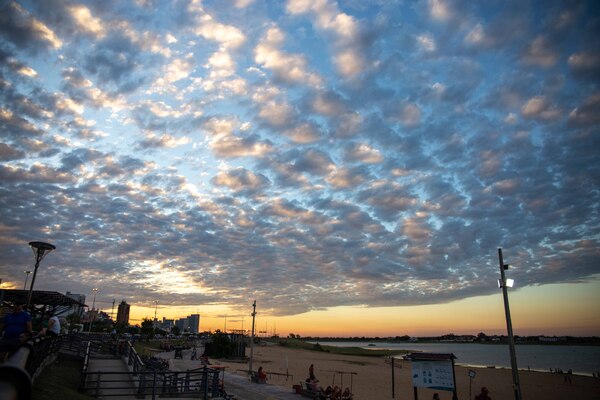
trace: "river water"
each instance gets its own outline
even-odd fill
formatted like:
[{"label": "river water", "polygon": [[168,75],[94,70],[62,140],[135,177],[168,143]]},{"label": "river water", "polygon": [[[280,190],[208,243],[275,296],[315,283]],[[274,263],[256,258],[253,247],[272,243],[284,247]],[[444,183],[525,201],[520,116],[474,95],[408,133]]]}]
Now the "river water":
[{"label": "river water", "polygon": [[[533,345],[519,344],[515,346],[518,369],[528,369],[548,372],[559,368],[566,372],[570,369],[576,374],[591,375],[600,371],[600,346],[541,345]],[[382,349],[420,351],[434,353],[452,353],[457,357],[455,361],[457,365],[468,365],[484,367],[491,366],[510,368],[510,355],[508,345],[468,343],[413,343],[355,342],[333,342],[325,341],[320,344],[343,347],[360,347],[368,349]]]}]

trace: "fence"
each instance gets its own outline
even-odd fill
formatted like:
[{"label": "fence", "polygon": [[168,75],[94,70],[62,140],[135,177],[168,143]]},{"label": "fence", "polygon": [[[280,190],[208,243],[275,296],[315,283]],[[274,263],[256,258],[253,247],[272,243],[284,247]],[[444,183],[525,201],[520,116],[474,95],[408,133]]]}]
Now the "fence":
[{"label": "fence", "polygon": [[192,397],[205,399],[218,398],[224,399],[229,398],[224,392],[220,377],[221,370],[207,367],[179,372],[160,370],[151,370],[141,359],[129,341],[117,343],[116,351],[127,366],[129,372],[89,371],[90,359],[93,352],[104,349],[114,350],[116,346],[102,346],[90,341],[86,344],[83,356],[83,365],[81,377],[80,392],[95,397],[104,397],[129,396],[137,398],[178,397]]}]

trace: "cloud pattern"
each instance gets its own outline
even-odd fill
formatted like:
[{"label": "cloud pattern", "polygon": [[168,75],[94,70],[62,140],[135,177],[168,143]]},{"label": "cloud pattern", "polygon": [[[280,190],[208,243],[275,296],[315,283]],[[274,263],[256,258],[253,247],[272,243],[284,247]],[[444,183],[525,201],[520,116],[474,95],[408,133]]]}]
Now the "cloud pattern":
[{"label": "cloud pattern", "polygon": [[105,297],[127,298],[131,304],[218,305],[247,309],[252,299],[260,299],[263,311],[272,315],[289,315],[341,305],[391,306],[441,303],[494,292],[497,273],[497,247],[502,247],[520,285],[589,281],[600,273],[600,164],[598,153],[600,146],[600,15],[591,2],[537,2],[479,3],[439,0],[400,2],[308,1],[266,2],[200,1],[77,2],[76,1],[3,1],[0,10],[0,205],[0,264],[4,280],[18,288],[31,261],[27,241],[40,240],[54,243],[58,249],[44,262],[37,288],[88,293],[92,287],[102,287]]}]

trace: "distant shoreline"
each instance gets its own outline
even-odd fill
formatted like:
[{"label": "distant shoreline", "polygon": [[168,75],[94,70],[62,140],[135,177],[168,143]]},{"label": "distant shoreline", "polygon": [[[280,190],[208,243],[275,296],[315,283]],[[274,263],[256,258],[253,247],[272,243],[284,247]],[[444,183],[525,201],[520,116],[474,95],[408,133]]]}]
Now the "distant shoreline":
[{"label": "distant shoreline", "polygon": [[[398,340],[383,338],[315,338],[312,337],[308,338],[295,339],[310,343],[329,342],[365,342],[374,343],[415,344],[473,344],[496,345],[506,345],[509,341],[495,340],[497,341],[489,340],[485,341],[473,340],[447,340],[421,339],[413,341]],[[532,345],[555,346],[600,346],[600,338],[581,338],[587,340],[583,341],[582,339],[562,341],[530,341],[516,340],[514,345]]]},{"label": "distant shoreline", "polygon": [[[510,361],[506,343],[496,343],[492,346],[483,346],[488,343],[468,342],[416,342],[362,341],[358,342],[346,341],[307,342],[297,348],[352,355],[391,356],[399,360],[405,354],[415,352],[452,353],[457,357],[456,364],[467,365],[482,368],[510,368]],[[592,372],[600,372],[600,346],[542,344],[523,344],[516,346],[519,370],[550,372],[558,369],[566,372],[570,370],[574,373],[584,376],[593,376]]]}]

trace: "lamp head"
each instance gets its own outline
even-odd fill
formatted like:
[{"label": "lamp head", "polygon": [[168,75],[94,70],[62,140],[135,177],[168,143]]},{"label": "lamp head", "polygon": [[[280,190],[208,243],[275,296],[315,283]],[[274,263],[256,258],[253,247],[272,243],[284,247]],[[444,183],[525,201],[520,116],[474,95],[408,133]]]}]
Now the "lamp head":
[{"label": "lamp head", "polygon": [[36,241],[31,241],[33,242],[29,242],[29,245],[32,249],[34,256],[35,257],[37,262],[41,261],[44,257],[47,254],[57,248],[53,245],[48,243]]},{"label": "lamp head", "polygon": [[508,278],[506,279],[505,280],[505,285],[503,285],[503,283],[501,279],[498,279],[497,283],[499,288],[503,288],[505,286],[511,288],[514,286],[514,280],[509,278]]}]

